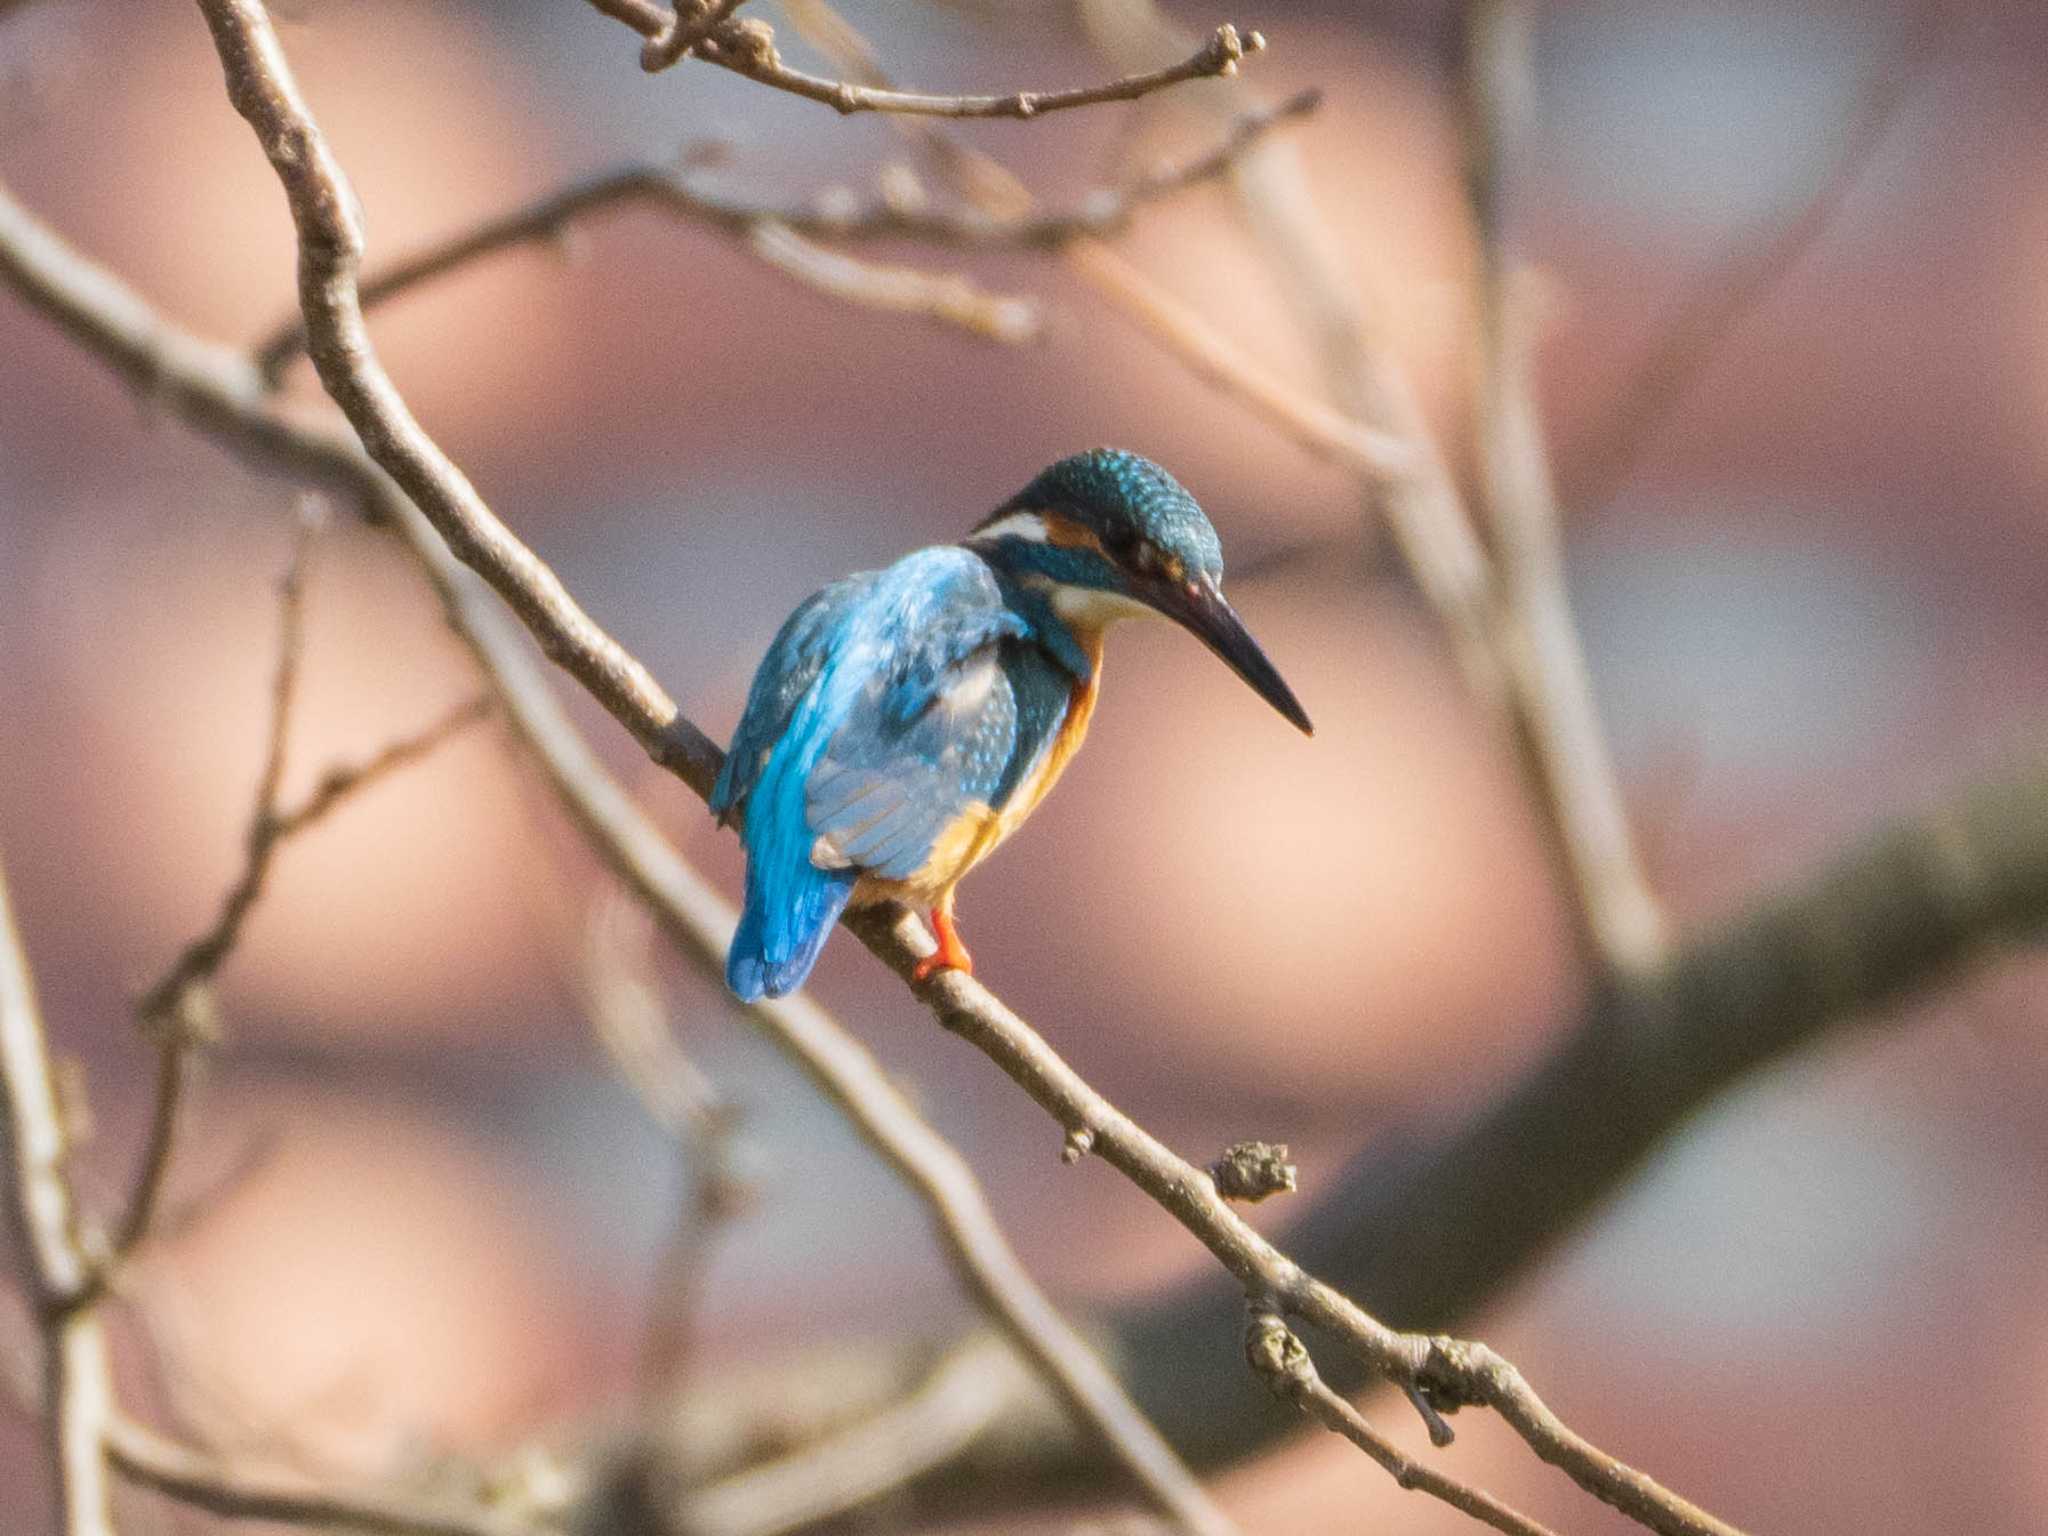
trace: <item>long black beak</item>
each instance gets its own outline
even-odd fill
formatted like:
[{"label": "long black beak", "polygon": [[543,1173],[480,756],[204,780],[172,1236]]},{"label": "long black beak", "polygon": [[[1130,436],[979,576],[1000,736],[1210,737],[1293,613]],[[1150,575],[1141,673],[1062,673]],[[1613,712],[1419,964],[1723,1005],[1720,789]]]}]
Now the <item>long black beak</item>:
[{"label": "long black beak", "polygon": [[1197,636],[1254,690],[1303,733],[1313,735],[1313,727],[1303,707],[1212,580],[1199,578],[1169,585],[1153,605]]}]

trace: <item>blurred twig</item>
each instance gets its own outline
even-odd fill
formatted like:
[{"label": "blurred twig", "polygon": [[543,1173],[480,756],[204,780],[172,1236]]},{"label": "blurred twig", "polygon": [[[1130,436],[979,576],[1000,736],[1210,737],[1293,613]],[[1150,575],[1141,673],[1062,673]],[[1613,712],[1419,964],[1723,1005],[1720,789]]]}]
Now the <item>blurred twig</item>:
[{"label": "blurred twig", "polygon": [[[1364,429],[1399,444],[1402,474],[1365,474],[1366,504],[1385,519],[1420,591],[1435,611],[1474,692],[1503,711],[1569,879],[1586,957],[1595,971],[1643,974],[1657,962],[1663,941],[1662,922],[1632,853],[1624,808],[1601,735],[1555,560],[1517,569],[1515,561],[1541,546],[1530,538],[1513,552],[1485,544],[1398,358],[1370,322],[1293,147],[1269,141],[1234,167],[1232,184],[1275,270],[1277,282],[1322,358],[1328,388],[1340,411]],[[1101,50],[1125,65],[1179,48],[1178,35],[1150,0],[1081,0],[1080,13]],[[1515,414],[1516,488],[1527,490],[1541,472],[1541,444],[1527,409]]]},{"label": "blurred twig", "polygon": [[660,1261],[642,1377],[648,1392],[669,1388],[682,1378],[688,1360],[698,1305],[712,1256],[730,1223],[751,1203],[752,1191],[736,1166],[735,1149],[740,1113],[676,1042],[670,1008],[653,970],[653,922],[639,902],[612,890],[593,903],[586,921],[578,980],[585,1011],[609,1060],[654,1122],[688,1155],[690,1188]]},{"label": "blurred twig", "polygon": [[767,264],[817,290],[866,308],[923,316],[992,341],[1014,345],[1036,339],[1041,326],[1037,306],[1031,299],[991,293],[961,273],[932,273],[916,268],[871,262],[820,245],[780,223],[766,219],[756,223],[748,243],[751,250]]},{"label": "blurred twig", "polygon": [[1595,954],[1627,974],[1643,974],[1661,957],[1666,944],[1665,921],[1636,855],[1622,794],[1593,699],[1590,675],[1571,612],[1556,501],[1536,399],[1534,307],[1518,285],[1506,229],[1507,203],[1518,156],[1529,136],[1531,8],[1517,0],[1466,0],[1461,31],[1467,186],[1479,254],[1478,334],[1475,409],[1479,459],[1478,502],[1487,532],[1497,592],[1497,649],[1517,706],[1510,712],[1554,834]]},{"label": "blurred twig", "polygon": [[1945,18],[1944,0],[1917,0],[1895,55],[1872,72],[1840,132],[1840,145],[1810,192],[1793,202],[1789,216],[1768,236],[1743,242],[1660,323],[1623,372],[1605,407],[1591,413],[1597,428],[1590,442],[1576,452],[1567,477],[1567,503],[1584,513],[1606,505],[1621,490],[1650,440],[1726,339],[1835,224],[1848,197],[1888,136],[1902,106],[1926,77],[1940,48]]},{"label": "blurred twig", "polygon": [[4,876],[0,871],[0,1085],[8,1147],[6,1199],[41,1340],[43,1411],[63,1536],[114,1536],[110,1488],[100,1444],[112,1407],[112,1385],[105,1332],[99,1310],[98,1267],[84,1234],[83,1218],[68,1172],[69,1139],[32,975],[16,929]]},{"label": "blurred twig", "polygon": [[255,1466],[242,1459],[228,1461],[177,1443],[116,1412],[104,1425],[105,1460],[127,1480],[226,1519],[280,1522],[379,1536],[553,1536],[553,1528],[493,1510],[471,1500],[449,1501],[410,1491],[367,1491],[326,1486],[291,1473]]},{"label": "blurred twig", "polygon": [[[761,84],[827,105],[842,113],[879,112],[926,117],[1031,119],[1052,112],[1136,99],[1186,81],[1235,75],[1240,60],[1266,46],[1257,31],[1242,34],[1232,25],[1219,26],[1202,46],[1176,64],[1124,76],[1102,85],[1053,91],[1023,91],[994,95],[944,95],[910,92],[810,75],[782,64],[770,26],[757,19],[724,19],[710,28],[690,46],[690,55],[733,71]],[[652,0],[590,0],[594,7],[640,33],[653,47],[642,49],[643,66],[656,68],[680,27],[694,25]]]},{"label": "blurred twig", "polygon": [[361,763],[329,768],[299,805],[284,810],[279,801],[303,646],[303,604],[306,561],[316,524],[312,515],[302,515],[289,568],[280,586],[280,637],[264,759],[244,840],[244,865],[224,898],[212,925],[179,953],[163,976],[143,992],[135,1007],[138,1022],[157,1042],[158,1062],[152,1117],[143,1157],[125,1211],[114,1229],[113,1252],[116,1263],[145,1238],[153,1221],[169,1170],[195,1050],[215,1038],[218,1026],[211,998],[212,981],[235,948],[247,917],[261,897],[276,853],[285,842],[319,822],[345,798],[422,758],[489,713],[489,700],[480,697],[457,705],[420,732],[391,742]]},{"label": "blurred twig", "polygon": [[[642,204],[745,238],[769,220],[823,244],[899,239],[934,245],[1052,249],[1084,236],[1107,236],[1122,231],[1144,207],[1221,175],[1263,135],[1316,109],[1319,93],[1306,91],[1237,119],[1214,148],[1183,161],[1155,166],[1124,188],[1099,190],[1066,209],[1012,218],[996,217],[976,207],[914,205],[888,197],[820,196],[808,204],[776,205],[720,196],[698,186],[683,163],[631,165],[568,185],[363,276],[359,300],[367,310],[500,251],[558,239],[574,224]],[[264,378],[274,382],[305,348],[304,317],[296,311],[273,328],[255,350]]]},{"label": "blurred twig", "polygon": [[1013,1354],[996,1339],[982,1335],[957,1346],[908,1395],[849,1426],[827,1434],[781,1458],[762,1463],[682,1498],[674,1524],[692,1536],[778,1536],[833,1519],[955,1459],[1014,1404],[1016,1367]]}]

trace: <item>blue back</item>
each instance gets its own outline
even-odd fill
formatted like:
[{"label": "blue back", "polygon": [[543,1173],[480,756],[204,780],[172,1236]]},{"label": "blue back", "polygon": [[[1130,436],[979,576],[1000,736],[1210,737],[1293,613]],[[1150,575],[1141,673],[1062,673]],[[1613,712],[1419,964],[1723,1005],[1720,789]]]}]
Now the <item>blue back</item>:
[{"label": "blue back", "polygon": [[[902,880],[924,865],[934,841],[976,802],[987,804],[1020,774],[1018,696],[1001,642],[1027,639],[1030,626],[1007,603],[992,570],[979,556],[956,545],[916,551],[889,568],[836,581],[800,606],[778,633],[758,671],[710,807],[724,821],[744,807],[747,870],[744,912],[728,958],[727,980],[743,1001],[783,994],[802,984],[862,873]],[[1028,713],[1035,731],[1046,710],[1034,694]]]}]

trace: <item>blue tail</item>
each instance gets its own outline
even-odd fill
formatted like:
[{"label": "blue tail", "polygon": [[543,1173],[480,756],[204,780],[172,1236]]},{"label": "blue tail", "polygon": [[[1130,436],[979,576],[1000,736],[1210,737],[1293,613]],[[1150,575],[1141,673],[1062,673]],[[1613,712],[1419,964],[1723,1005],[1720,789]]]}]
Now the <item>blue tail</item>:
[{"label": "blue tail", "polygon": [[859,871],[852,869],[821,871],[806,865],[794,881],[796,889],[765,893],[750,863],[743,914],[728,954],[725,977],[731,990],[743,1002],[783,996],[801,986],[813,968],[837,920],[851,896]]}]

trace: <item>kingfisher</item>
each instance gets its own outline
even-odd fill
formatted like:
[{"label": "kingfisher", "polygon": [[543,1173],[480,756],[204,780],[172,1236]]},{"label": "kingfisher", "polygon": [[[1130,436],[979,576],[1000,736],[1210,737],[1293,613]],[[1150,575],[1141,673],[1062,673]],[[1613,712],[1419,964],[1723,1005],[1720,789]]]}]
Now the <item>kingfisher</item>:
[{"label": "kingfisher", "polygon": [[1289,722],[1312,735],[1305,710],[1223,596],[1220,541],[1197,501],[1162,467],[1132,452],[1099,448],[1057,461],[956,543],[919,549],[887,567],[832,582],[800,605],[780,628],[758,670],[709,804],[722,825],[741,824],[746,864],[743,912],[727,958],[727,984],[743,1002],[784,995],[803,983],[846,906],[898,900],[928,910],[938,949],[913,971],[920,983],[942,968],[973,970],[953,917],[960,879],[1010,835],[1043,800],[1082,743],[1097,701],[1105,630],[1124,617],[1163,616],[1190,630]]}]

